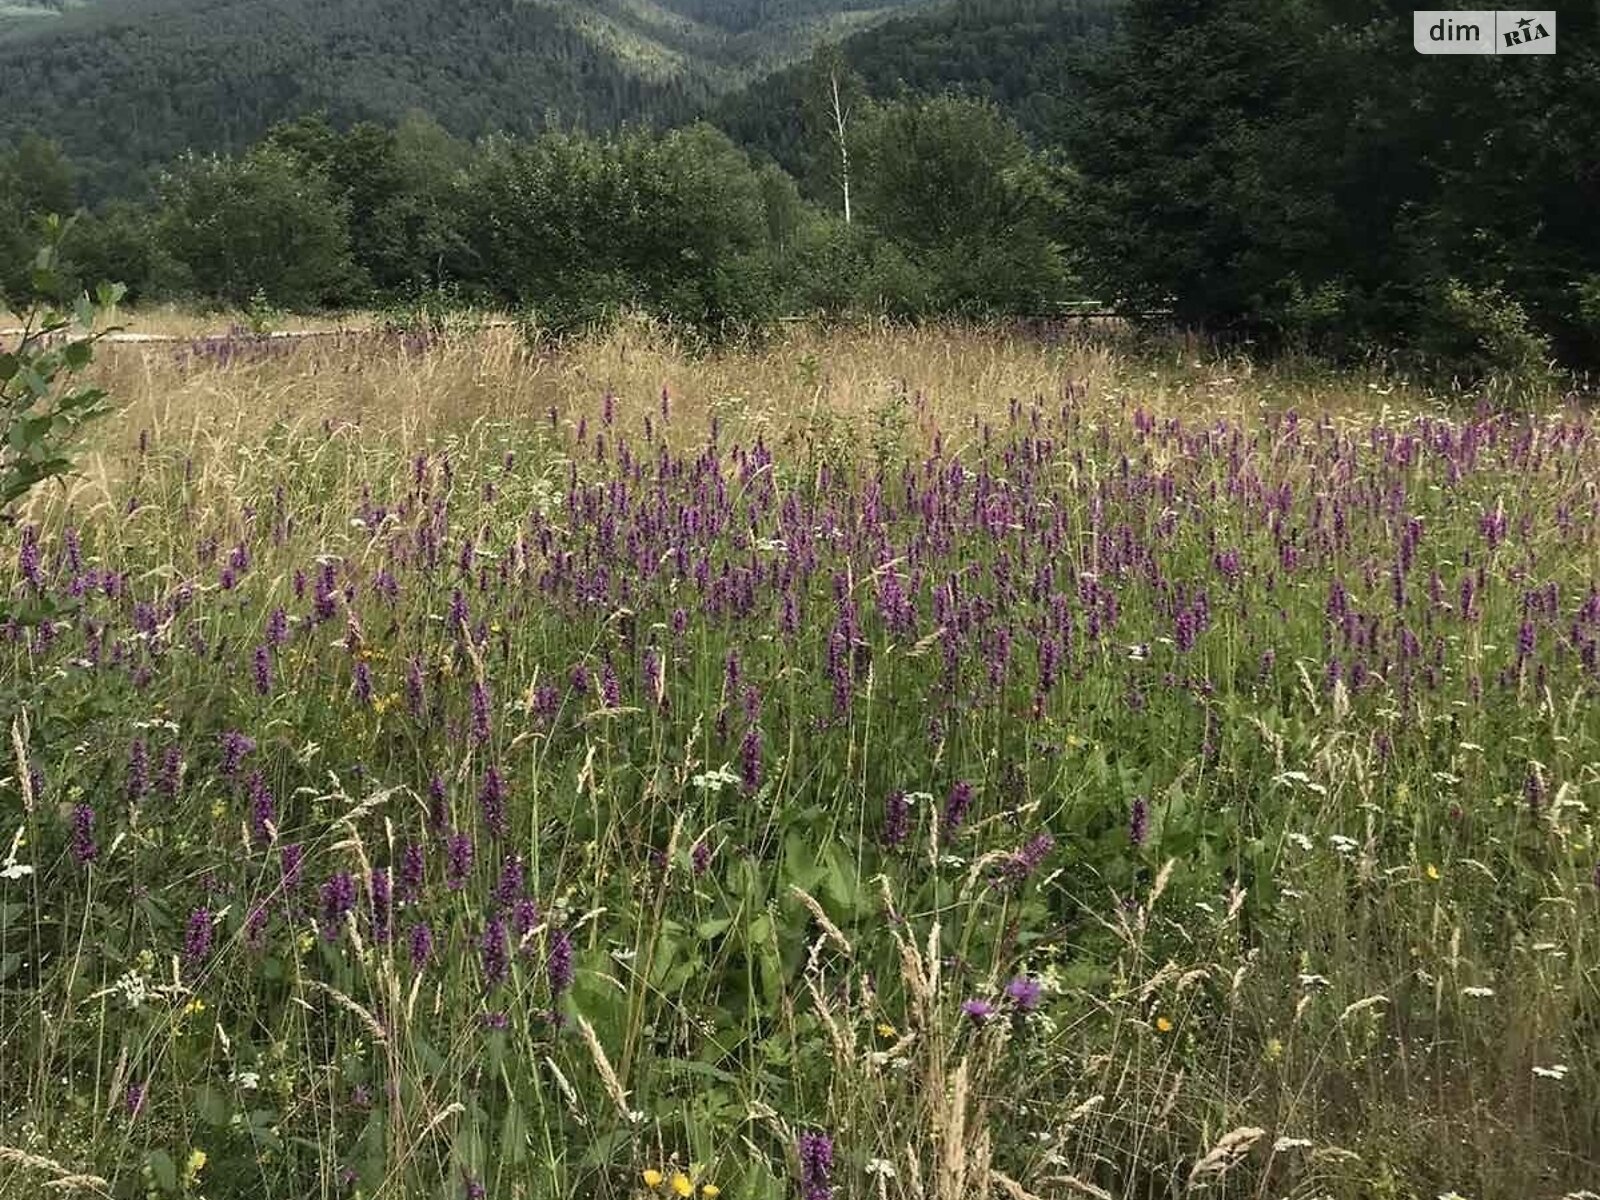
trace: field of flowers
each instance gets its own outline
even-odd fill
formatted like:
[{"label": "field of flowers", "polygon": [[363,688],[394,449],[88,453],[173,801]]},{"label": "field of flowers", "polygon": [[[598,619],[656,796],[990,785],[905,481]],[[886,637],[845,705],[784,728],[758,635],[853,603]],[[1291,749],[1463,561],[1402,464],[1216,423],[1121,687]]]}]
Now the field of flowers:
[{"label": "field of flowers", "polygon": [[763,349],[694,360],[627,329],[605,341],[541,357],[506,333],[283,346],[107,347],[95,369],[125,412],[100,433],[80,480],[39,496],[1,539],[0,588],[55,615],[0,636],[0,1192],[162,1197],[804,1198],[1561,1197],[1600,1187],[1600,430],[1585,411],[1475,416],[1400,385],[973,332],[795,334]]}]

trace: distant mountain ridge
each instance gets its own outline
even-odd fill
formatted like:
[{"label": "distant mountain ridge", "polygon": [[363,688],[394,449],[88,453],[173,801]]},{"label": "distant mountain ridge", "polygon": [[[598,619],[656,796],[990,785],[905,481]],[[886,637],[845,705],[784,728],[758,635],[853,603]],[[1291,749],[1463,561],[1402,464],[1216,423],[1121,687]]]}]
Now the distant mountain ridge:
[{"label": "distant mountain ridge", "polygon": [[551,125],[595,129],[636,121],[671,124],[692,118],[717,94],[806,51],[824,36],[842,36],[917,2],[911,0],[425,0],[25,0],[0,7],[1,143],[33,131],[57,139],[87,177],[91,194],[133,190],[148,170],[187,149],[239,151],[276,121],[321,111],[338,125],[366,119],[392,124],[411,111],[422,110],[462,137],[498,130],[526,133]]}]

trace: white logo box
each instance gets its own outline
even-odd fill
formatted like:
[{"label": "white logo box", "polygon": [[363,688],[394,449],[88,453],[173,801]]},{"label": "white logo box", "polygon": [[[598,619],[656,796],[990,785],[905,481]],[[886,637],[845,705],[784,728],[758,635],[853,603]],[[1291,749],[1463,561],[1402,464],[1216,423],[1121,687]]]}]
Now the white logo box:
[{"label": "white logo box", "polygon": [[1414,10],[1414,47],[1421,54],[1530,55],[1554,54],[1556,46],[1556,10]]}]

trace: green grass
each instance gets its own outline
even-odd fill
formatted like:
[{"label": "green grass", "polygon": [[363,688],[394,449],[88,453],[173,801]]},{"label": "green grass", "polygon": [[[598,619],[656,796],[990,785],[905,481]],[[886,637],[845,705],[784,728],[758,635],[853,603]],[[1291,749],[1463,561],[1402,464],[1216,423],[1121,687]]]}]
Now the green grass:
[{"label": "green grass", "polygon": [[[1586,412],[1468,418],[1402,381],[1276,371],[1102,343],[1048,345],[977,331],[793,333],[763,349],[695,359],[628,328],[609,340],[541,357],[504,332],[445,340],[419,357],[377,339],[245,351],[224,368],[139,346],[106,349],[103,380],[128,407],[72,488],[40,498],[6,540],[0,582],[68,604],[55,626],[0,639],[0,692],[18,761],[0,777],[0,1022],[0,1195],[51,1182],[115,1196],[349,1196],[634,1197],[685,1180],[731,1198],[800,1196],[799,1134],[831,1136],[836,1197],[1563,1196],[1598,1179],[1596,796],[1596,432]],[[387,870],[397,891],[386,938],[370,897]],[[496,912],[507,927],[503,978],[482,949]],[[418,895],[398,895],[410,845],[427,864]],[[470,869],[452,873],[446,825],[476,848]],[[230,730],[256,743],[230,774],[219,737]],[[503,832],[482,798],[491,767],[504,782]],[[411,962],[412,928],[425,922],[435,941],[426,966]],[[324,889],[342,875],[358,897],[347,915]],[[180,788],[162,790],[169,753],[186,764]],[[1017,978],[1038,985],[1036,1010],[1007,991]],[[303,848],[299,882],[283,880],[288,845]],[[903,841],[887,803],[911,794]],[[974,796],[958,824],[949,797],[962,783]]]}]

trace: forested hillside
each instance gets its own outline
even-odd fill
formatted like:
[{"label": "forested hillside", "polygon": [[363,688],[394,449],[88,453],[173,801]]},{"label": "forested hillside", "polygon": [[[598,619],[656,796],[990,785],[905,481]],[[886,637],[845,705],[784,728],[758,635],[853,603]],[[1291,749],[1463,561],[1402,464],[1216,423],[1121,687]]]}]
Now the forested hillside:
[{"label": "forested hillside", "polygon": [[547,127],[602,129],[627,121],[675,124],[702,108],[714,91],[812,45],[819,37],[849,30],[896,6],[896,0],[801,0],[664,3],[526,3],[519,0],[339,0],[101,0],[60,10],[17,8],[0,28],[0,144],[32,131],[57,139],[76,163],[92,195],[133,192],[148,169],[188,149],[238,151],[277,121],[319,111],[341,126],[365,119],[393,124],[412,111],[424,111],[460,137],[502,130],[524,133]]},{"label": "forested hillside", "polygon": [[816,60],[790,65],[757,83],[714,100],[708,116],[743,145],[764,153],[804,180],[813,173],[818,128],[826,124],[824,93],[828,75],[836,65],[848,89],[855,94],[887,99],[905,91],[931,95],[951,91],[996,102],[1036,141],[1048,142],[1058,137],[1078,58],[1105,43],[1125,0],[957,0],[927,10],[904,14],[840,42]]}]

